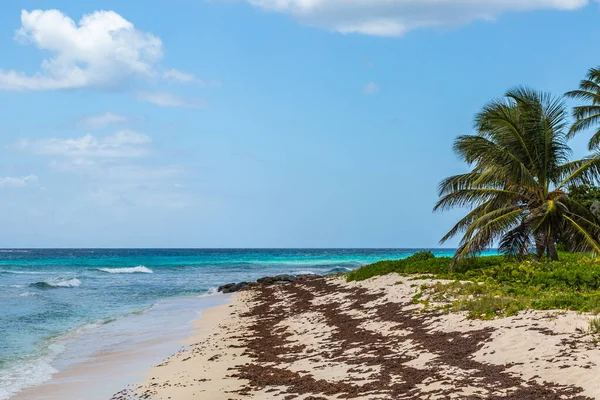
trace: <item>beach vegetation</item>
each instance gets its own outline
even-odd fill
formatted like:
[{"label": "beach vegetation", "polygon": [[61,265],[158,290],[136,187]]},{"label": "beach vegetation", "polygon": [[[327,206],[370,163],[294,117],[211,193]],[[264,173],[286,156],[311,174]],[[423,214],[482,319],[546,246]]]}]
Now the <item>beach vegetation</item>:
[{"label": "beach vegetation", "polygon": [[596,335],[600,335],[600,318],[596,317],[595,317],[591,319],[589,323],[589,332],[592,334]]},{"label": "beach vegetation", "polygon": [[566,250],[574,252],[589,251],[600,254],[600,226],[590,210],[569,196],[568,188],[597,181],[600,174],[600,151],[580,160],[570,160],[571,150],[568,143],[573,134],[569,129],[567,109],[562,99],[526,88],[522,87],[508,91],[504,98],[490,102],[475,116],[475,134],[459,136],[454,143],[454,153],[471,167],[470,172],[445,178],[439,186],[440,198],[434,208],[435,212],[467,207],[469,211],[441,240],[442,244],[461,233],[462,237],[454,257],[455,262],[474,256],[497,243],[501,252],[524,260],[532,252],[540,259],[545,255],[553,261],[559,260],[556,244],[560,242]]},{"label": "beach vegetation", "polygon": [[426,283],[415,282],[413,303],[423,305],[425,310],[466,311],[469,318],[487,319],[510,316],[527,309],[546,310],[568,310],[598,314],[600,310],[600,261],[588,254],[561,253],[561,261],[554,261],[546,257],[541,260],[532,255],[523,260],[510,259],[503,256],[491,256],[466,259],[457,264],[454,270],[448,268],[455,261],[450,257],[436,257],[421,261],[418,257],[399,260],[383,261],[362,267],[347,274],[348,281],[359,281],[386,274],[395,273],[414,279],[421,278],[430,281]]}]

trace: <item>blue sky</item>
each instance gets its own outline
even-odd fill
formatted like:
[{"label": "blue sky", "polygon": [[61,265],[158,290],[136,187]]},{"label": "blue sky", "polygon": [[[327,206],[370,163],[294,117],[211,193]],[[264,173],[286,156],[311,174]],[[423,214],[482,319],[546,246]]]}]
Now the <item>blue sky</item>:
[{"label": "blue sky", "polygon": [[[432,214],[440,179],[467,169],[450,152],[453,138],[471,132],[473,114],[489,100],[520,84],[560,94],[575,88],[588,69],[600,63],[599,3],[583,0],[496,0],[485,2],[410,0],[288,0],[56,1],[4,0],[0,5],[0,222],[0,247],[434,247],[461,213]],[[584,155],[586,136],[573,141],[576,155]]]}]

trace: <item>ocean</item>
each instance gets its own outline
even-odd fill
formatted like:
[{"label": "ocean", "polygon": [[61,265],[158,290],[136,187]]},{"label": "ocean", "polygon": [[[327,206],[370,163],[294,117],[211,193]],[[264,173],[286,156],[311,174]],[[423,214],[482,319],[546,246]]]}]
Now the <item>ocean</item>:
[{"label": "ocean", "polygon": [[[259,277],[284,273],[295,274],[313,273],[318,274],[345,272],[379,260],[406,258],[418,249],[276,249],[272,250],[214,249],[48,249],[25,250],[0,250],[0,400],[8,399],[22,389],[48,381],[54,373],[109,349],[114,350],[146,335],[172,329],[197,317],[198,298],[215,296],[216,287],[226,283],[255,280]],[[451,256],[453,250],[431,250],[438,256]]]}]

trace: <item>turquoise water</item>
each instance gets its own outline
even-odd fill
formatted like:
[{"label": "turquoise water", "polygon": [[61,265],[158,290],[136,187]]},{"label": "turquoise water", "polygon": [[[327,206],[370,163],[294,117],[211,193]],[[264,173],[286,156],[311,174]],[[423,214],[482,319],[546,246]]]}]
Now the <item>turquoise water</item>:
[{"label": "turquoise water", "polygon": [[[108,324],[127,315],[143,312],[164,299],[211,294],[216,287],[224,283],[254,280],[262,276],[284,273],[312,273],[321,274],[347,271],[378,260],[404,258],[414,253],[417,249],[401,249],[291,250],[93,250],[80,249],[76,250],[0,250],[0,400],[8,399],[11,394],[29,385],[38,384],[49,379],[55,368],[56,357],[65,350],[64,338],[85,333],[86,327]],[[433,250],[437,256],[452,255],[452,250]]]}]

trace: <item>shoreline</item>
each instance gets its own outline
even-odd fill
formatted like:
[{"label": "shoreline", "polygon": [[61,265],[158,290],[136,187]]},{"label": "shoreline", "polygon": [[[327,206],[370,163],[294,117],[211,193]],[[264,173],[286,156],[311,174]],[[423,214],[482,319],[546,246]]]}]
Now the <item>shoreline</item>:
[{"label": "shoreline", "polygon": [[77,336],[65,339],[62,344],[66,349],[50,362],[55,371],[49,380],[37,385],[26,387],[8,398],[12,400],[48,399],[75,400],[105,400],[125,385],[141,379],[145,371],[179,349],[195,330],[194,324],[206,310],[225,303],[229,296],[224,295],[185,296],[162,300],[140,313],[132,313],[106,324],[99,325]]},{"label": "shoreline", "polygon": [[422,305],[413,303],[412,299],[419,285],[440,280],[411,280],[393,273],[364,281],[347,283],[343,278],[329,277],[303,282],[257,288],[235,294],[230,303],[207,311],[194,325],[199,330],[187,341],[189,345],[146,372],[146,379],[115,394],[111,400],[208,398],[212,400],[271,399],[326,400],[351,397],[370,399],[502,398],[507,399],[600,399],[600,384],[595,377],[600,361],[600,349],[583,330],[590,316],[567,311],[525,311],[516,316],[488,321],[467,320],[464,313],[420,313]]},{"label": "shoreline", "polygon": [[[130,384],[124,389],[114,394],[110,399],[115,400],[146,398],[154,398],[154,389],[157,385],[156,380],[166,381],[161,390],[161,397],[176,399],[198,398],[199,394],[208,399],[216,399],[237,388],[238,380],[228,378],[228,370],[233,365],[249,361],[242,353],[243,347],[233,347],[236,341],[235,336],[246,327],[243,321],[234,318],[249,309],[247,302],[251,296],[251,292],[243,291],[229,296],[228,303],[205,310],[200,318],[194,322],[194,334],[185,340],[186,347],[166,358],[146,372],[144,379],[136,383]],[[189,370],[201,370],[202,378],[196,378],[190,375]],[[211,383],[198,390],[193,383]]]}]

